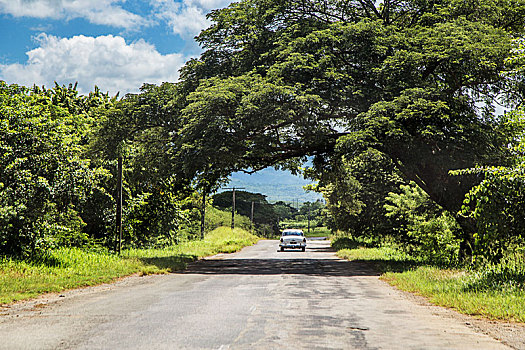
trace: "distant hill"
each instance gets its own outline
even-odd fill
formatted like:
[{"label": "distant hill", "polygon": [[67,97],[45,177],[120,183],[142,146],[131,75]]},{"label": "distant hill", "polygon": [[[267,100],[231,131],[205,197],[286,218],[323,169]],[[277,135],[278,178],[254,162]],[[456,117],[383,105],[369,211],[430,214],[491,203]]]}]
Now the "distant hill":
[{"label": "distant hill", "polygon": [[272,168],[267,168],[253,174],[248,174],[240,172],[232,174],[229,184],[223,187],[235,187],[237,188],[244,187],[246,191],[254,193],[260,193],[267,196],[267,200],[270,202],[280,201],[291,202],[295,201],[304,202],[308,201],[312,202],[323,198],[320,194],[313,192],[306,192],[302,187],[313,182],[302,177],[293,175],[288,171],[276,170]]}]

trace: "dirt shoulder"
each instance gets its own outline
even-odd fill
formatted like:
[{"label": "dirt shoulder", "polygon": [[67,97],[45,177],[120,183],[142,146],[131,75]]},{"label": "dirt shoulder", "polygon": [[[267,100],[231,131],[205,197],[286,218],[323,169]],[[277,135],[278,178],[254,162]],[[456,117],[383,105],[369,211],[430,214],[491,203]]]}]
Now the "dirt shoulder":
[{"label": "dirt shoulder", "polygon": [[437,306],[429,302],[427,298],[407,292],[395,288],[409,299],[427,308],[435,315],[440,317],[453,319],[461,322],[473,329],[489,336],[515,349],[525,349],[525,324],[521,323],[491,320],[462,314],[452,309]]}]

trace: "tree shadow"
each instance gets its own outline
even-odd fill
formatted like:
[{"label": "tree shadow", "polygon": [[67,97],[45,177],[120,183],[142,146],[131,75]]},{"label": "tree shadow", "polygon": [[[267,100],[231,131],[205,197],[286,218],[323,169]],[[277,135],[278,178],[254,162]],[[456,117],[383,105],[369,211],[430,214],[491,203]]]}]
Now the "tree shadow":
[{"label": "tree shadow", "polygon": [[326,258],[321,255],[315,258],[315,253],[334,252],[334,248],[327,246],[310,246],[306,249],[313,253],[314,257],[302,258],[302,250],[286,250],[287,253],[298,252],[298,258],[290,257],[294,255],[283,254],[281,259],[279,256],[270,258],[233,258],[217,259],[198,259],[197,255],[183,254],[166,257],[143,257],[137,259],[148,265],[153,265],[161,269],[166,269],[175,273],[210,275],[288,275],[337,276],[345,277],[360,276],[378,276],[387,271],[400,272],[415,268],[416,264],[411,261],[387,260],[356,260],[350,261],[333,258]]},{"label": "tree shadow", "polygon": [[142,262],[147,265],[151,265],[155,266],[160,269],[164,270],[168,270],[172,272],[180,271],[185,269],[188,265],[188,263],[196,261],[199,257],[195,255],[185,254],[181,254],[165,257],[140,257],[136,259]]},{"label": "tree shadow", "polygon": [[70,264],[65,262],[62,260],[52,255],[47,252],[43,252],[45,253],[38,254],[27,259],[19,258],[14,260],[16,261],[27,262],[32,265],[36,266],[40,266],[48,268],[55,268],[60,267],[64,268],[70,266]]},{"label": "tree shadow", "polygon": [[[189,265],[187,270],[180,272],[186,274],[221,275],[290,275],[333,276],[345,277],[360,276],[379,276],[382,272],[381,264],[386,262],[381,260],[363,261],[348,261],[333,259],[286,259],[247,259],[201,260]],[[400,264],[394,264],[397,270],[404,270],[407,266]]]},{"label": "tree shadow", "polygon": [[319,246],[321,247],[315,246],[307,245],[307,249],[311,251],[318,252],[336,252],[336,250],[330,246]]}]

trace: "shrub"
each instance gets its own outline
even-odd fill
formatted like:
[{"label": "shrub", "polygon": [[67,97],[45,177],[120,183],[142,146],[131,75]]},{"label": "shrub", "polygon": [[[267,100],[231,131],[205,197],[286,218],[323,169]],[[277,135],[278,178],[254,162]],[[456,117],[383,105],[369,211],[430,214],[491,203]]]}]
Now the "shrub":
[{"label": "shrub", "polygon": [[438,207],[419,186],[412,183],[408,185],[400,185],[401,193],[390,193],[387,199],[388,204],[384,205],[388,216],[396,221],[397,225],[394,231],[394,236],[404,249],[411,253],[419,255],[422,259],[441,264],[454,264],[458,262],[459,242],[458,238],[460,228],[454,218],[447,212]]}]

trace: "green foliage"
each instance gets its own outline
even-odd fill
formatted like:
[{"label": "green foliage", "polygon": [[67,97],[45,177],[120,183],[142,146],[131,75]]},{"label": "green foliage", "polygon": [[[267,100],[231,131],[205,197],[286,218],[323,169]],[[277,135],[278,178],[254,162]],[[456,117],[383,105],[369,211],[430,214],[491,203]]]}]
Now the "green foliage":
[{"label": "green foliage", "polygon": [[[219,227],[231,227],[231,211],[225,211],[209,205],[206,209],[206,213],[205,224],[206,232],[212,231]],[[250,226],[250,221],[249,217],[239,214],[235,214],[235,226],[244,230],[249,230]]]},{"label": "green foliage", "polygon": [[275,211],[279,218],[279,229],[281,230],[291,228],[303,229],[305,235],[314,236],[330,236],[330,230],[326,226],[327,217],[326,212],[326,206],[319,200],[312,202],[304,202],[298,210],[291,205],[283,202],[278,202],[272,205],[272,209]]},{"label": "green foliage", "polygon": [[525,159],[524,152],[525,118],[522,110],[517,110],[503,116],[502,127],[509,129],[509,134],[514,136],[512,140],[513,162],[510,166],[502,166],[480,167],[451,172],[455,175],[476,175],[484,179],[466,194],[460,214],[475,223],[475,231],[473,244],[474,262],[479,264],[488,261],[495,263],[504,257],[507,250],[515,249],[525,244]]},{"label": "green foliage", "polygon": [[518,106],[522,104],[525,96],[525,37],[521,37],[513,40],[513,50],[506,60],[507,68],[505,72],[510,79],[510,87],[508,91],[508,100],[510,101],[517,102]]},{"label": "green foliage", "polygon": [[[372,236],[383,237],[391,234],[393,223],[385,216],[386,212],[384,208],[385,198],[389,192],[396,190],[402,181],[391,160],[383,154],[372,149],[369,149],[357,155],[345,157],[335,165],[329,164],[315,164],[316,168],[322,166],[325,170],[321,173],[319,184],[313,189],[322,192],[327,201],[326,211],[328,220],[333,231],[341,230],[350,233],[355,236],[372,237]],[[338,145],[341,150],[345,147],[346,142],[343,138]],[[310,175],[314,177],[317,172],[311,171]]]},{"label": "green foliage", "polygon": [[503,293],[510,293],[522,291],[525,291],[525,257],[523,254],[519,257],[509,258],[504,259],[497,264],[487,264],[471,272],[465,280],[463,288],[466,291],[485,291],[483,290],[499,291]]},{"label": "green foliage", "polygon": [[291,203],[286,203],[282,201],[278,201],[272,205],[275,213],[279,219],[279,221],[292,219],[297,213],[297,209],[290,204]]},{"label": "green foliage", "polygon": [[310,217],[311,219],[320,217],[325,206],[319,199],[318,201],[312,202],[304,202],[303,204],[299,209],[299,215],[302,215],[307,218]]},{"label": "green foliage", "polygon": [[514,172],[508,172],[503,169],[492,168],[490,172],[486,172],[485,179],[468,193],[465,198],[462,214],[475,220],[477,231],[474,236],[474,253],[480,259],[486,259],[495,262],[502,258],[506,250],[516,246],[524,244],[525,220],[524,212],[525,208],[525,181],[519,179]]},{"label": "green foliage", "polygon": [[[98,122],[94,131],[96,136],[90,144],[89,153],[99,166],[110,170],[113,176],[106,179],[101,186],[104,190],[94,194],[100,206],[91,209],[91,213],[97,211],[96,215],[91,216],[88,225],[90,232],[95,236],[102,239],[108,247],[113,246],[115,226],[114,203],[114,188],[116,188],[116,156],[122,156],[124,161],[124,169],[123,200],[124,204],[123,227],[124,244],[128,247],[161,247],[200,237],[200,197],[189,178],[185,176],[179,163],[172,161],[173,153],[170,149],[171,136],[177,133],[182,126],[180,116],[181,103],[177,85],[168,83],[157,86],[144,83],[139,94],[128,94],[109,108],[97,111]],[[212,186],[208,185],[204,190],[209,191]]]},{"label": "green foliage", "polygon": [[87,96],[78,96],[75,87],[57,87],[48,90],[35,87],[30,89],[14,85],[8,85],[0,81],[0,255],[7,254],[21,256],[34,255],[44,250],[57,245],[81,245],[88,239],[82,232],[83,223],[77,212],[96,186],[98,177],[104,172],[100,169],[92,168],[88,159],[84,158],[82,146],[88,138],[89,127],[93,122],[89,114],[90,109],[109,103],[109,97],[96,92]]},{"label": "green foliage", "polygon": [[446,212],[441,211],[423,190],[413,183],[400,186],[401,193],[390,193],[387,198],[387,204],[385,204],[386,216],[392,218],[395,223],[393,234],[397,241],[402,244],[403,248],[412,253],[417,253],[423,260],[450,265],[458,262],[459,242],[458,238],[460,229],[452,216]]},{"label": "green foliage", "polygon": [[193,208],[191,203],[186,203],[190,200],[181,201],[170,188],[169,183],[160,187],[153,193],[140,193],[134,197],[129,198],[126,202],[124,214],[124,241],[129,246],[143,247],[146,246],[163,246],[175,244],[181,239],[179,230],[189,221],[192,214]]},{"label": "green foliage", "polygon": [[[262,236],[268,236],[279,232],[278,217],[272,205],[268,203],[265,196],[261,194],[257,194],[244,191],[235,190],[236,212],[245,217],[250,218],[251,214],[252,202],[254,203],[254,217],[253,217],[256,229]],[[231,210],[232,206],[232,191],[226,191],[224,192],[218,193],[213,196],[213,205],[223,210]]]},{"label": "green foliage", "polygon": [[329,174],[325,173],[323,177],[314,189],[322,194],[326,201],[326,208],[329,214],[327,220],[328,226],[333,230],[350,230],[352,226],[352,222],[349,218],[357,217],[360,213],[363,205],[358,196],[361,186],[359,182],[348,172],[338,169],[338,171],[334,171]]},{"label": "green foliage", "polygon": [[[162,146],[167,130],[160,127],[177,129],[176,120],[170,117],[177,108],[177,101],[173,98],[174,86],[166,83],[160,87],[145,85],[139,95],[128,95],[121,101],[100,93],[98,89],[86,96],[79,96],[74,86],[49,89],[35,87],[30,89],[0,82],[0,239],[0,255],[33,256],[58,246],[83,246],[93,240],[113,248],[115,237],[115,217],[116,155],[124,156],[124,211],[123,216],[124,242],[125,246],[162,246],[193,238],[199,234],[199,203],[187,179],[174,178]],[[147,126],[134,131],[126,128],[137,123]]]}]

